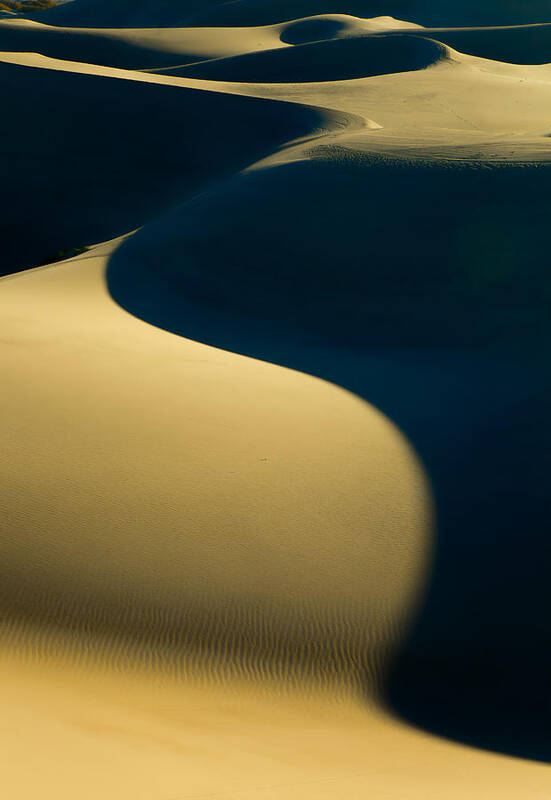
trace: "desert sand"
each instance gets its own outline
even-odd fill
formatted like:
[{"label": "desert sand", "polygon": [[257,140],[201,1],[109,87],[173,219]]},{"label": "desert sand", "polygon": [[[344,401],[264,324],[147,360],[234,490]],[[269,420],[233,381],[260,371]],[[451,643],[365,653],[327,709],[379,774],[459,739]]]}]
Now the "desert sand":
[{"label": "desert sand", "polygon": [[449,24],[421,2],[398,20],[395,7],[366,2],[331,8],[311,2],[213,3],[76,0],[49,11],[0,19],[1,193],[0,334],[2,459],[0,480],[2,776],[10,798],[294,798],[543,798],[549,796],[549,549],[549,349],[551,328],[547,206],[551,171],[551,27],[535,8],[528,19],[495,11],[491,23],[468,5],[450,11]]}]

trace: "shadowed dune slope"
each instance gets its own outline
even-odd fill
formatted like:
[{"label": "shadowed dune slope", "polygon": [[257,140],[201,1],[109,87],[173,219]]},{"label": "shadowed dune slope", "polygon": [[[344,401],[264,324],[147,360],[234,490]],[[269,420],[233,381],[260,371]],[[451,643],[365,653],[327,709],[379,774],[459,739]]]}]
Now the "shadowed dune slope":
[{"label": "shadowed dune slope", "polygon": [[[471,162],[474,170],[487,161],[523,163],[546,162],[550,155],[549,124],[547,113],[551,83],[551,66],[521,66],[492,62],[451,51],[449,55],[428,69],[342,81],[299,83],[241,83],[204,81],[174,77],[172,71],[162,79],[192,86],[325,107],[362,117],[371,130],[353,130],[353,119],[332,144],[367,153],[387,154],[390,158],[435,160]],[[307,159],[313,151],[312,146],[301,151]],[[295,152],[289,157],[299,158]]]},{"label": "shadowed dune slope", "polygon": [[275,48],[281,45],[279,27],[236,29],[187,28],[105,29],[65,28],[46,25],[19,19],[0,23],[0,51],[36,52],[53,58],[131,69],[150,69],[261,50]]},{"label": "shadowed dune slope", "polygon": [[202,14],[196,14],[194,18],[197,24],[202,24],[207,19],[216,19],[219,24],[240,24],[237,20],[246,19],[250,25],[263,24],[319,14],[340,12],[360,17],[373,17],[390,14],[393,18],[410,20],[426,26],[459,26],[500,25],[545,22],[549,21],[549,7],[546,0],[486,0],[482,3],[477,0],[445,0],[437,3],[432,0],[332,0],[261,0],[242,0],[236,3],[206,6]]},{"label": "shadowed dune slope", "polygon": [[549,6],[547,0],[488,0],[482,3],[477,0],[453,0],[437,3],[432,0],[302,0],[240,0],[230,3],[219,0],[117,0],[75,0],[70,3],[33,16],[33,18],[56,25],[95,27],[112,27],[175,26],[188,24],[209,25],[262,25],[322,14],[343,13],[365,18],[389,14],[399,19],[407,19],[428,26],[462,26],[519,24],[549,21]]},{"label": "shadowed dune slope", "polygon": [[410,720],[434,731],[478,746],[549,761],[547,687],[550,665],[547,523],[551,511],[547,485],[551,447],[547,417],[551,386],[547,355],[551,340],[551,283],[547,267],[547,221],[540,209],[549,191],[550,168],[413,163],[352,159],[333,153],[330,163],[313,160],[252,171],[171,213],[129,239],[111,257],[108,274],[110,292],[121,305],[152,324],[208,344],[310,372],[347,387],[385,411],[411,439],[427,468],[436,501],[437,554],[433,578],[415,632],[386,682],[387,699]]},{"label": "shadowed dune slope", "polygon": [[542,24],[517,27],[466,29],[431,29],[420,31],[419,35],[425,35],[440,41],[461,52],[492,60],[518,64],[544,64],[551,63],[551,24]]},{"label": "shadowed dune slope", "polygon": [[25,19],[6,20],[0,24],[0,51],[40,53],[52,58],[129,69],[149,70],[267,50],[324,39],[395,30],[418,28],[410,23],[404,23],[387,17],[370,20],[363,20],[343,15],[328,15],[271,26],[236,28],[114,28],[109,29],[85,28],[70,28],[43,24]]},{"label": "shadowed dune slope", "polygon": [[[353,344],[366,343],[483,344],[549,336],[551,284],[547,263],[547,221],[539,210],[551,188],[551,168],[496,165],[484,170],[474,170],[468,165],[392,163],[367,155],[352,157],[338,150],[327,157],[249,172],[176,210],[132,238],[122,249],[185,297],[195,296],[227,311],[279,322],[307,333],[319,328],[319,335]],[[158,321],[164,327],[162,309]],[[466,258],[470,246],[475,254]],[[518,197],[526,198],[519,208]]]},{"label": "shadowed dune slope", "polygon": [[188,66],[170,73],[188,77],[224,81],[294,83],[347,80],[356,78],[424,69],[446,57],[447,51],[444,46],[436,42],[409,36],[368,36],[317,42],[271,51],[240,56],[230,59],[221,59]]},{"label": "shadowed dune slope", "polygon": [[[60,28],[42,25],[19,21],[0,23],[0,51],[33,52],[60,59],[100,64],[128,69],[150,68],[178,64],[186,61],[185,49],[177,54],[141,45],[137,42],[125,41],[122,36],[107,36],[95,31]],[[190,61],[196,60],[194,55],[188,57]]]},{"label": "shadowed dune slope", "polygon": [[[53,711],[47,688],[27,696],[23,677],[8,711],[50,745],[37,718],[43,704],[55,733],[67,723],[86,734],[75,779],[58,768],[75,753],[61,746],[49,766],[54,796],[70,796],[87,771],[104,777],[123,753],[144,753],[153,777],[138,799],[211,795],[309,796],[470,797],[542,797],[539,766],[494,759],[497,752],[551,763],[549,732],[551,653],[549,540],[551,451],[551,279],[548,266],[548,202],[551,186],[551,66],[520,66],[461,54],[454,47],[497,59],[547,62],[548,25],[480,30],[408,28],[387,13],[428,26],[535,22],[547,8],[539,0],[435,3],[308,0],[76,0],[35,18],[63,28],[24,21],[0,24],[0,89],[3,117],[0,133],[1,268],[4,273],[42,262],[57,251],[121,236],[64,262],[7,277],[0,284],[2,491],[0,495],[0,647],[40,664],[54,654],[78,683],[79,665],[176,676],[181,685],[163,696],[173,726],[154,725],[162,713],[148,689],[140,698],[155,710],[138,724],[125,704],[108,697],[106,717],[90,714],[87,690]],[[198,678],[205,697],[220,679],[237,678],[251,690],[287,687],[300,699],[319,686],[339,702],[352,695],[365,722],[352,727],[354,760],[331,751],[339,727],[318,750],[318,730],[303,720],[261,740],[262,769],[248,729],[199,703],[198,718],[181,721],[182,693]],[[421,728],[495,754],[424,739],[401,725],[380,745],[382,707]],[[218,755],[230,729],[245,764],[255,762],[261,779],[243,769],[228,789]],[[163,753],[206,766],[188,787],[165,780]],[[88,742],[115,740],[102,767],[90,767]],[[172,74],[146,74],[75,62],[83,57]],[[283,782],[297,750],[318,756]],[[15,47],[63,55],[67,62],[15,51]],[[178,28],[193,25],[278,25],[255,28]],[[31,773],[20,751],[13,773]],[[362,785],[342,790],[356,768]],[[383,750],[383,776],[372,755]]]},{"label": "shadowed dune slope", "polygon": [[353,20],[344,16],[340,17],[337,15],[328,15],[325,17],[315,17],[310,19],[298,20],[287,25],[281,35],[282,41],[294,45],[336,38],[356,32],[357,26],[353,24]]},{"label": "shadowed dune slope", "polygon": [[[61,249],[80,246],[126,232],[138,226],[204,182],[243,167],[286,142],[332,124],[332,113],[294,105],[127,80],[33,68],[1,63],[0,76],[4,121],[0,131],[0,147],[4,155],[0,167],[0,198],[3,210],[0,226],[2,240],[1,269],[4,274],[44,260]],[[48,129],[48,136],[38,136],[35,126],[37,118]]]},{"label": "shadowed dune slope", "polygon": [[349,15],[327,14],[292,21],[281,24],[281,41],[294,45],[361,34],[367,32],[380,32],[394,30],[407,30],[419,28],[416,24],[399,20],[386,16],[377,17],[372,19],[360,19]]},{"label": "shadowed dune slope", "polygon": [[[0,50],[40,53],[53,58],[131,69],[151,70],[190,65],[189,75],[220,80],[298,81],[333,80],[417,69],[427,65],[433,57],[427,45],[410,44],[411,34],[440,42],[462,52],[492,60],[520,64],[543,64],[551,62],[551,24],[469,29],[438,28],[428,29],[390,18],[360,19],[344,15],[325,15],[257,28],[188,28],[96,29],[56,27],[19,19],[0,22]],[[393,35],[407,40],[393,45],[351,43],[329,44],[324,48],[319,42],[370,36]],[[287,45],[301,45],[310,44],[309,50],[293,53]],[[194,62],[223,59],[215,64],[201,65]],[[262,52],[283,49],[280,53]]]},{"label": "shadowed dune slope", "polygon": [[353,390],[388,414],[412,441],[428,470],[436,501],[437,561],[422,613],[391,674],[386,676],[387,700],[406,718],[433,731],[477,746],[549,761],[547,704],[549,657],[547,521],[551,512],[547,487],[550,446],[547,418],[551,386],[547,355],[551,340],[550,281],[547,265],[547,200],[551,179],[545,110],[549,91],[549,68],[503,65],[453,54],[453,62],[442,62],[429,70],[355,81],[290,86],[248,85],[247,91],[323,97],[325,104],[371,111],[384,128],[320,141],[287,152],[286,161],[270,159],[166,214],[121,245],[109,260],[108,281],[112,296],[126,309],[161,328],[217,346],[312,373]]},{"label": "shadowed dune slope", "polygon": [[[199,13],[204,14],[225,0],[116,0],[74,0],[74,1],[49,10],[28,15],[33,19],[53,25],[67,25],[71,27],[100,27],[105,28],[138,27],[164,27],[185,25]],[[243,25],[251,25],[250,20],[244,20]]]}]

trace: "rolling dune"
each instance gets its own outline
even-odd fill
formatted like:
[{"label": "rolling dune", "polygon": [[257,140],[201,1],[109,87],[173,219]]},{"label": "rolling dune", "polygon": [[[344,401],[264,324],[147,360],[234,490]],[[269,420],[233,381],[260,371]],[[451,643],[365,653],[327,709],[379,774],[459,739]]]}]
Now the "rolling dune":
[{"label": "rolling dune", "polygon": [[[109,300],[103,281],[107,247],[54,267],[36,270],[5,282],[2,293],[3,314],[12,344],[2,363],[10,390],[3,398],[3,419],[19,419],[15,432],[4,440],[3,509],[2,610],[32,625],[68,626],[76,633],[94,632],[113,641],[114,655],[134,644],[144,659],[176,664],[205,660],[208,672],[242,671],[280,678],[305,673],[324,680],[379,688],[380,666],[409,614],[424,573],[430,524],[430,502],[415,457],[389,422],[354,397],[313,379],[188,342],[183,352],[180,340],[138,323]],[[43,488],[33,499],[26,490],[29,462],[34,458],[32,485]],[[33,325],[16,323],[21,309],[32,310]],[[33,397],[41,397],[37,415]],[[35,553],[31,569],[26,555]]]},{"label": "rolling dune", "polygon": [[426,26],[489,26],[547,22],[548,9],[547,0],[524,0],[520,3],[506,0],[488,0],[482,4],[477,0],[451,0],[436,4],[431,0],[340,0],[332,2],[328,0],[244,0],[228,3],[223,0],[182,0],[176,4],[173,0],[118,0],[115,4],[109,0],[77,0],[32,17],[56,25],[99,27],[141,27],[150,25],[164,27],[187,25],[259,26],[312,16],[338,12],[363,18],[390,15],[399,19],[412,20]]},{"label": "rolling dune", "polygon": [[[0,50],[35,52],[54,58],[136,70],[157,70],[190,66],[180,74],[222,80],[292,81],[335,80],[422,68],[437,60],[435,40],[462,52],[492,60],[520,64],[547,64],[551,55],[551,24],[473,28],[427,28],[385,16],[363,21],[348,15],[319,15],[290,22],[253,28],[147,28],[105,29],[65,28],[18,19],[0,21]],[[364,39],[370,37],[367,41],[344,44],[321,44],[344,39]],[[430,45],[412,42],[411,35],[432,39]],[[289,45],[311,45],[306,51],[288,50]],[[379,42],[383,35],[398,37],[396,42]],[[286,50],[278,54],[263,51]],[[344,60],[351,66],[343,70]],[[213,60],[214,64],[200,64]]]},{"label": "rolling dune", "polygon": [[447,44],[455,49],[465,53],[496,61],[501,61],[516,64],[548,64],[551,58],[551,23],[504,27],[493,27],[473,29],[429,29],[423,30],[422,34],[438,40]]},{"label": "rolling dune", "polygon": [[349,2],[333,8],[318,0],[220,3],[166,0],[76,0],[47,12],[0,21],[0,88],[1,306],[0,685],[3,695],[3,782],[12,798],[245,798],[522,798],[541,800],[549,794],[549,548],[551,278],[548,267],[548,201],[551,159],[551,48],[538,1],[513,10],[499,5]]},{"label": "rolling dune", "polygon": [[[501,346],[539,341],[538,347],[546,347],[549,327],[548,309],[547,224],[537,209],[549,192],[551,173],[548,168],[494,165],[490,171],[475,171],[461,163],[450,172],[449,162],[390,165],[367,155],[350,158],[345,148],[325,153],[322,147],[312,158],[251,171],[178,208],[143,229],[122,246],[112,261],[127,261],[124,284],[132,294],[131,275],[137,269],[170,287],[170,297],[154,305],[157,313],[147,319],[180,332],[187,315],[177,309],[177,296],[187,303],[189,298],[263,322],[265,326],[275,322],[284,332],[357,346],[381,345],[399,347],[406,338],[410,345]],[[470,261],[465,259],[465,247],[477,240],[477,255]],[[404,221],[399,239],[391,236],[396,215]],[[515,198],[531,194],[533,198],[519,211]],[[287,236],[277,236],[283,224]]]},{"label": "rolling dune", "polygon": [[0,24],[0,50],[38,53],[61,60],[69,60],[122,68],[141,70],[174,66],[217,58],[231,57],[251,52],[255,53],[313,41],[398,30],[419,28],[419,26],[387,17],[365,20],[345,15],[326,15],[257,28],[116,28],[112,29],[68,28],[40,23],[20,18],[8,19]]},{"label": "rolling dune", "polygon": [[408,30],[422,27],[412,23],[399,20],[386,16],[382,16],[370,19],[362,19],[342,14],[327,14],[298,19],[282,25],[280,38],[283,42],[294,45],[318,41],[352,36],[368,32],[372,33],[385,32],[393,30]]},{"label": "rolling dune", "polygon": [[20,19],[0,22],[0,50],[35,52],[54,58],[129,69],[144,69],[175,66],[202,60],[239,55],[244,53],[285,46],[280,37],[280,26],[269,26],[263,29],[185,28],[104,29],[68,28],[56,27]]},{"label": "rolling dune", "polygon": [[383,37],[379,35],[330,40],[297,45],[287,48],[240,56],[230,59],[218,59],[181,68],[177,73],[182,76],[222,81],[290,83],[320,82],[331,80],[341,81],[356,78],[423,69],[439,61],[446,53],[445,48],[436,42],[414,37]]},{"label": "rolling dune", "polygon": [[[289,104],[285,115],[282,104],[271,101],[216,94],[144,80],[112,80],[107,73],[95,74],[46,69],[40,70],[40,82],[36,82],[36,69],[28,67],[29,58],[18,64],[8,54],[0,68],[4,112],[8,121],[0,132],[1,148],[7,156],[0,166],[3,195],[10,200],[5,204],[0,227],[3,242],[1,268],[3,274],[37,263],[63,248],[77,247],[122,234],[139,226],[189,192],[197,191],[204,181],[243,167],[287,142],[342,123],[343,115]],[[48,123],[48,136],[38,137],[32,123],[38,117]],[[231,124],[217,127],[218,114],[232,119]],[[33,237],[25,236],[29,215],[33,217]],[[215,146],[223,138],[225,148]],[[63,113],[63,108],[71,108],[70,115]],[[75,193],[81,200],[75,205]]]},{"label": "rolling dune", "polygon": [[[91,27],[171,27],[185,25],[196,15],[207,12],[221,3],[221,0],[185,0],[177,3],[172,0],[117,0],[116,4],[108,0],[78,0],[77,5],[66,4],[50,10],[33,14],[31,18],[49,22],[53,25],[61,25]],[[247,21],[245,26],[250,27]]]}]

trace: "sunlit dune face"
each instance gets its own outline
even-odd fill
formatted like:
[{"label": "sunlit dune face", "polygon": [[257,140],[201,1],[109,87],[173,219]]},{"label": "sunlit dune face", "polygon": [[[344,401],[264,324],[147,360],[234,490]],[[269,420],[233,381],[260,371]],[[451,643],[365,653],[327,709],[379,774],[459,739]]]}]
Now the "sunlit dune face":
[{"label": "sunlit dune face", "polygon": [[3,419],[18,419],[17,427],[5,441],[3,512],[3,607],[25,624],[68,627],[77,636],[100,635],[110,659],[134,653],[138,659],[175,663],[190,673],[205,664],[216,673],[251,671],[261,676],[295,681],[325,678],[375,691],[382,666],[418,607],[430,559],[432,514],[429,489],[417,457],[397,429],[371,406],[334,386],[294,372],[203,347],[146,326],[117,307],[107,295],[101,278],[105,260],[85,254],[80,261],[9,282],[2,291],[2,302],[33,316],[20,325],[8,314],[5,324],[13,345],[3,358],[10,389],[3,394]]}]

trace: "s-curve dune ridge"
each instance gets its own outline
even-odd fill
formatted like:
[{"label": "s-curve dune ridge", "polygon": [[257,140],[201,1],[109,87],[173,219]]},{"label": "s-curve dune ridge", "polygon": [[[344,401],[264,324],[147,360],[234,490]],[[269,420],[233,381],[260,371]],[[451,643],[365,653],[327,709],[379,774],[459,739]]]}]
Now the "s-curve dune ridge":
[{"label": "s-curve dune ridge", "polygon": [[0,355],[1,375],[0,591],[3,783],[10,798],[173,800],[188,798],[451,798],[543,800],[549,796],[549,517],[551,280],[548,268],[548,201],[551,178],[551,26],[536,0],[517,12],[496,3],[435,4],[349,0],[334,7],[317,0],[222,3],[167,0],[75,0],[42,13],[3,15],[0,21],[0,198]]}]

